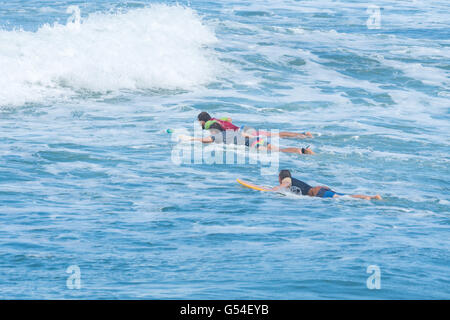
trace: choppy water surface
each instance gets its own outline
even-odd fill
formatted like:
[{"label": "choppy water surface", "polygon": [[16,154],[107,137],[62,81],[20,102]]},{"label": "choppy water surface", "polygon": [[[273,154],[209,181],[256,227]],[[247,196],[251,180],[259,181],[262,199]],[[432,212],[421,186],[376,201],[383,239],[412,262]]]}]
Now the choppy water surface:
[{"label": "choppy water surface", "polygon": [[[0,1],[0,298],[157,298],[265,298],[284,299],[325,298],[410,298],[450,298],[449,259],[449,195],[450,9],[447,1],[377,1],[381,16],[380,29],[367,21],[375,9],[360,1],[196,1],[160,4],[143,1],[39,1]],[[381,194],[385,201],[331,200],[260,193],[240,187],[234,180],[239,177],[265,185],[275,185],[277,175],[262,175],[259,165],[175,164],[170,156],[177,143],[164,131],[168,128],[192,130],[196,115],[204,110],[218,116],[231,116],[235,122],[262,128],[314,132],[317,138],[307,142],[318,154],[312,158],[281,154],[279,167],[291,169],[295,176],[313,184],[326,184],[341,192]],[[81,269],[81,290],[66,287],[67,267],[74,265]],[[381,290],[369,290],[366,285],[370,264],[381,269]],[[281,146],[305,146],[304,141],[280,140]]]}]

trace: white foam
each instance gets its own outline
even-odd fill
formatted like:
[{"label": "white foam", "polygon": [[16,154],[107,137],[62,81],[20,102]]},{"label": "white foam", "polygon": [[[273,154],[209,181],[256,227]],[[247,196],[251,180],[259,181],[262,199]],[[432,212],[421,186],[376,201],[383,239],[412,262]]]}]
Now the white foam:
[{"label": "white foam", "polygon": [[449,75],[450,73],[441,69],[423,66],[422,64],[418,63],[408,63],[381,58],[381,62],[385,65],[389,66],[393,68],[399,69],[405,74],[410,77],[421,81],[425,84],[441,86],[446,87],[450,84]]},{"label": "white foam", "polygon": [[29,102],[44,102],[50,99],[66,99],[83,91],[106,92],[113,92],[124,89],[132,90],[149,89],[191,89],[214,80],[218,68],[216,59],[208,47],[217,41],[213,31],[205,25],[195,11],[190,8],[158,4],[126,12],[104,13],[94,13],[81,20],[78,7],[71,7],[68,13],[72,15],[65,24],[42,25],[35,33],[19,30],[8,31],[0,29],[0,69],[2,73],[0,80],[0,106],[11,105],[19,105]]}]

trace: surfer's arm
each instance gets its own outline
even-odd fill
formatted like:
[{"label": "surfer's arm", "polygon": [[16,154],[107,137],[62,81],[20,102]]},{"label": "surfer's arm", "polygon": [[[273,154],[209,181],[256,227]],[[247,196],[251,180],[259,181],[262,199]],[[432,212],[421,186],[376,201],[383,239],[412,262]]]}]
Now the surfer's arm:
[{"label": "surfer's arm", "polygon": [[210,136],[211,137],[199,138],[192,137],[192,140],[190,141],[199,141],[203,143],[210,143],[214,142],[214,139]]},{"label": "surfer's arm", "polygon": [[198,141],[204,143],[210,143],[214,142],[214,140],[211,136],[202,138],[192,137],[193,136],[179,135],[180,139],[190,141]]},{"label": "surfer's arm", "polygon": [[290,182],[286,179],[278,186],[276,186],[271,189],[271,191],[278,191],[284,189],[289,189],[290,187]]},{"label": "surfer's arm", "polygon": [[214,140],[211,136],[209,137],[202,138],[190,137],[190,141],[199,141],[203,143],[210,143],[214,142]]}]

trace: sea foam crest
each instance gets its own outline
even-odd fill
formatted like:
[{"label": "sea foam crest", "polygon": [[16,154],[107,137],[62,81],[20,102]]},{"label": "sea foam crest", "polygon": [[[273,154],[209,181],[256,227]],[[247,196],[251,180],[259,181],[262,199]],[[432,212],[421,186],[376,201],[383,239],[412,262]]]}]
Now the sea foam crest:
[{"label": "sea foam crest", "polygon": [[126,12],[104,13],[94,13],[82,19],[78,7],[70,6],[66,12],[71,15],[65,24],[56,23],[43,25],[35,32],[19,30],[0,30],[0,106],[11,105],[19,105],[29,102],[44,102],[49,100],[67,98],[84,91],[103,92],[112,92],[124,89],[130,90],[151,89],[191,89],[214,80],[217,61],[210,47],[217,41],[214,33],[191,8],[158,4]]}]

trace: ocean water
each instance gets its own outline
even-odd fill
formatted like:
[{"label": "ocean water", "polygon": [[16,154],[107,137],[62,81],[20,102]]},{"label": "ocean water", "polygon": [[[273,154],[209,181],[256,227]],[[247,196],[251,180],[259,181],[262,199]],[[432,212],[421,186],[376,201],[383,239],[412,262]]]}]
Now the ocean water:
[{"label": "ocean water", "polygon": [[[448,1],[256,1],[55,1],[0,1],[0,299],[389,299],[450,299],[450,169],[450,6]],[[201,155],[202,145],[179,142],[165,130],[171,128],[193,134],[195,118],[200,111],[233,118],[233,122],[265,129],[314,132],[315,138],[307,141],[281,139],[280,146],[311,146],[317,156],[279,155],[278,169],[290,169],[294,176],[314,185],[327,185],[343,193],[381,194],[384,200],[325,199],[263,193],[243,188],[234,181],[239,178],[263,185],[276,185],[277,173],[263,174],[267,162],[223,164],[208,161],[176,163],[173,156],[176,149]],[[375,275],[380,282],[379,290],[368,285]],[[246,150],[226,150],[243,155]]]}]

